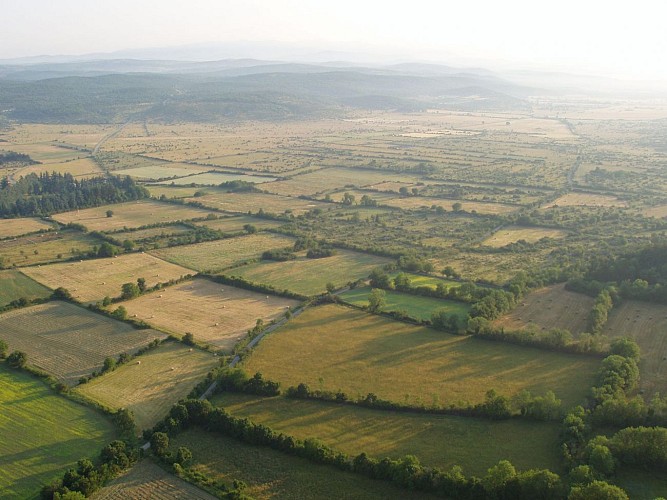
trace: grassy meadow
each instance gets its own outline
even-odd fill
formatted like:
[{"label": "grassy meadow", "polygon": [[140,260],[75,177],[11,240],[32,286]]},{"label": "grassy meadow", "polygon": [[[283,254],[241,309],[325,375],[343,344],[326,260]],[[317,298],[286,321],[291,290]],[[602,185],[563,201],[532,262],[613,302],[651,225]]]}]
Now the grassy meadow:
[{"label": "grassy meadow", "polygon": [[30,299],[45,298],[51,295],[51,291],[47,288],[18,271],[12,270],[0,271],[0,307],[4,306],[15,300],[22,298]]},{"label": "grassy meadow", "polygon": [[554,423],[540,423],[522,420],[495,421],[483,419],[383,411],[316,401],[294,400],[281,397],[267,398],[229,393],[215,395],[212,402],[237,417],[244,417],[300,439],[316,437],[329,446],[353,456],[363,452],[376,458],[398,458],[409,454],[417,456],[422,464],[447,470],[454,465],[461,465],[466,473],[480,476],[501,459],[510,460],[518,469],[545,468],[557,471],[561,468],[558,451],[558,425]]},{"label": "grassy meadow", "polygon": [[[449,315],[456,314],[462,322],[466,320],[470,307],[468,304],[462,302],[408,294],[390,290],[385,290],[385,296],[386,304],[381,311],[387,312],[404,311],[410,317],[419,320],[430,320],[433,313],[437,310],[445,310]],[[364,306],[368,305],[368,297],[371,292],[371,287],[362,287],[343,292],[339,296],[343,301],[358,306]]]},{"label": "grassy meadow", "polygon": [[0,434],[0,464],[0,498],[37,499],[42,486],[84,457],[95,457],[101,448],[115,437],[115,432],[110,421],[97,412],[55,394],[41,381],[34,376],[8,368],[4,362],[0,362]]},{"label": "grassy meadow", "polygon": [[391,262],[390,259],[352,251],[338,249],[336,254],[330,257],[315,259],[300,257],[295,260],[280,262],[263,261],[236,268],[225,273],[236,276],[241,276],[252,282],[267,284],[281,290],[285,289],[305,295],[313,295],[325,292],[327,283],[331,282],[337,287],[341,287],[351,281],[367,277],[373,269]]},{"label": "grassy meadow", "polygon": [[599,361],[588,357],[569,355],[445,333],[398,322],[341,306],[328,305],[308,309],[284,326],[265,338],[243,365],[249,373],[261,372],[265,377],[279,382],[286,387],[304,382],[316,389],[341,390],[353,398],[373,392],[380,398],[406,403],[444,406],[461,402],[477,403],[483,401],[485,393],[491,389],[510,397],[525,388],[534,394],[542,394],[552,389],[567,408],[582,403],[599,365]]}]

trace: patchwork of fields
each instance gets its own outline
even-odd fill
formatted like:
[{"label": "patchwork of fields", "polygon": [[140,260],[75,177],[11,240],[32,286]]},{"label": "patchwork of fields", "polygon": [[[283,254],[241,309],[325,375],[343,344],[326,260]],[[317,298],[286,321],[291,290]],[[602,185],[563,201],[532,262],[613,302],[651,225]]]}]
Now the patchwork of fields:
[{"label": "patchwork of fields", "polygon": [[48,373],[69,386],[75,385],[81,377],[89,375],[103,366],[104,359],[108,357],[116,358],[122,353],[131,353],[157,339],[165,338],[165,334],[152,330],[138,330],[126,324],[89,311],[81,307],[63,302],[52,301],[48,303],[8,312],[0,315],[0,338],[7,343],[12,351],[17,350],[24,351],[28,356],[28,363]]},{"label": "patchwork of fields", "polygon": [[483,401],[486,392],[492,388],[502,395],[512,396],[525,388],[534,394],[543,394],[549,390],[553,390],[567,408],[582,403],[592,384],[599,360],[453,335],[401,323],[341,306],[328,305],[309,309],[264,339],[244,365],[249,373],[261,372],[266,378],[280,382],[284,388],[306,382],[314,389],[341,390],[353,399],[373,392],[380,398],[405,403],[443,406],[466,402],[475,404]]},{"label": "patchwork of fields", "polygon": [[113,409],[126,408],[133,413],[138,430],[150,428],[165,416],[172,405],[186,397],[196,384],[200,382],[210,370],[219,364],[218,358],[212,354],[198,349],[189,349],[180,343],[172,342],[162,345],[141,356],[137,361],[133,360],[104,375],[77,387],[76,391],[89,398]]},{"label": "patchwork of fields", "polygon": [[57,264],[46,266],[26,268],[23,272],[36,281],[52,289],[63,287],[67,289],[76,300],[83,302],[94,302],[102,299],[106,296],[113,297],[120,296],[122,284],[130,282],[135,284],[138,278],[145,278],[147,287],[177,279],[192,273],[190,270],[143,253],[133,253],[112,258],[87,260],[77,262]]},{"label": "patchwork of fields", "polygon": [[28,374],[9,369],[4,362],[0,362],[0,434],[0,464],[0,495],[4,498],[35,498],[40,488],[84,457],[93,458],[104,445],[115,438],[115,431],[110,421],[97,412],[80,404],[75,403],[53,393],[43,382]]},{"label": "patchwork of fields", "polygon": [[262,319],[266,323],[283,315],[288,308],[294,308],[298,305],[297,301],[250,291],[219,284],[203,279],[195,279],[122,303],[126,308],[130,316],[143,320],[153,326],[180,336],[189,332],[194,335],[196,341],[228,351],[251,329],[255,326],[257,319]]}]

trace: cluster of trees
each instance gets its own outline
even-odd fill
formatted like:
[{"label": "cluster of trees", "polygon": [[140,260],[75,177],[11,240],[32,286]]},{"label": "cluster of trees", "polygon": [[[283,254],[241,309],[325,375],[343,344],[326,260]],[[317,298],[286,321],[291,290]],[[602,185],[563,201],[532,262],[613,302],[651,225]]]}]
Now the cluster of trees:
[{"label": "cluster of trees", "polygon": [[217,382],[216,390],[223,391],[238,392],[263,396],[276,396],[280,394],[279,383],[267,380],[266,381],[258,371],[253,377],[249,377],[242,369],[222,368],[215,375],[213,380]]},{"label": "cluster of trees", "polygon": [[286,289],[282,290],[278,290],[274,286],[249,281],[243,277],[239,276],[235,276],[204,274],[200,275],[216,282],[245,289],[262,293],[267,293],[279,296],[301,300],[307,299],[306,296],[293,292]]},{"label": "cluster of trees", "polygon": [[281,249],[277,249],[267,250],[262,253],[261,258],[263,260],[269,260],[282,262],[290,260],[295,260],[296,256],[290,248],[285,248]]},{"label": "cluster of trees", "polygon": [[233,180],[231,181],[227,181],[220,184],[219,183],[219,187],[229,192],[257,192],[261,191],[257,188],[255,183],[242,180]]},{"label": "cluster of trees", "polygon": [[[0,151],[0,165],[3,165],[11,163],[32,164],[36,164],[41,163],[32,159],[29,155],[15,152],[11,151]],[[2,184],[0,187],[4,188],[4,187],[8,186],[8,181],[6,177],[2,179]]]},{"label": "cluster of trees", "polygon": [[[497,499],[502,498],[525,499],[545,498],[550,499],[566,499],[569,486],[556,474],[550,471],[534,469],[519,473],[509,461],[502,461],[489,469],[483,478],[465,476],[459,466],[447,471],[423,466],[416,457],[409,455],[399,459],[375,459],[362,452],[354,458],[334,450],[315,439],[309,438],[302,441],[246,419],[233,417],[222,408],[215,408],[206,400],[185,400],[174,406],[168,417],[153,428],[154,434],[164,433],[168,435],[196,426],[227,435],[253,445],[266,446],[288,454],[302,457],[316,463],[331,465],[341,470],[363,475],[371,478],[390,482],[402,488],[426,492],[449,498],[474,499]],[[585,499],[591,498],[590,493],[599,490],[605,494],[618,493],[622,496],[603,496],[598,498],[613,498],[628,499],[621,490],[604,482],[583,478],[580,482],[574,483],[570,498]]]},{"label": "cluster of trees", "polygon": [[608,315],[614,305],[612,297],[608,289],[606,288],[599,292],[596,298],[589,317],[589,330],[595,334],[600,334],[608,319]]},{"label": "cluster of trees", "polygon": [[143,186],[138,185],[129,177],[110,176],[106,177],[96,177],[78,180],[68,173],[63,174],[55,173],[30,174],[21,178],[12,185],[8,185],[0,189],[0,217],[12,217],[43,216],[58,212],[140,199],[150,196],[148,192]]},{"label": "cluster of trees", "polygon": [[61,498],[67,498],[71,499],[88,497],[102,487],[105,483],[133,465],[138,460],[138,450],[129,446],[125,441],[116,440],[103,448],[99,456],[98,464],[94,463],[88,459],[82,459],[77,462],[77,467],[68,470],[62,477],[43,487],[41,497],[46,500]]}]

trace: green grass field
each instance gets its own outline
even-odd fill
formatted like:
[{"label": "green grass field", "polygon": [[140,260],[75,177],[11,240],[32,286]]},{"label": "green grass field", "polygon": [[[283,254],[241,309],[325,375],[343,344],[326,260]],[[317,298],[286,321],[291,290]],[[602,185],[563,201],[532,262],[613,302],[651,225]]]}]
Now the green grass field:
[{"label": "green grass field", "polygon": [[222,217],[217,219],[201,221],[196,223],[197,226],[205,226],[212,229],[227,232],[236,232],[244,230],[243,226],[247,224],[254,226],[259,230],[278,227],[285,224],[283,222],[247,216],[232,216],[230,217]]},{"label": "green grass field", "polygon": [[338,287],[366,276],[376,267],[390,263],[389,259],[362,253],[339,249],[336,254],[330,257],[319,259],[310,259],[303,257],[291,261],[281,262],[263,262],[255,263],[232,270],[225,274],[241,276],[251,281],[271,285],[278,289],[285,289],[306,295],[312,295],[324,292],[329,281]]},{"label": "green grass field", "polygon": [[652,500],[667,496],[667,477],[663,474],[661,475],[654,472],[636,468],[622,467],[615,474],[612,482],[624,489],[633,500]]},{"label": "green grass field", "polygon": [[[457,314],[462,322],[468,315],[470,306],[465,303],[454,301],[414,295],[389,290],[385,290],[386,305],[382,310],[387,312],[400,311],[405,311],[409,316],[418,320],[426,320],[430,319],[433,312],[440,309],[446,310],[448,314]],[[363,287],[350,290],[340,294],[340,298],[344,301],[357,306],[364,306],[368,304],[368,297],[371,291],[371,287]]]},{"label": "green grass field", "polygon": [[267,378],[280,382],[284,388],[303,382],[315,389],[342,390],[353,398],[373,392],[379,397],[399,402],[445,405],[467,402],[476,403],[483,401],[486,392],[491,388],[510,397],[525,388],[536,395],[552,389],[567,408],[581,403],[593,381],[600,362],[596,359],[477,339],[473,337],[451,335],[431,329],[406,324],[341,306],[328,305],[309,309],[264,339],[244,364],[249,373],[261,372]]},{"label": "green grass field", "polygon": [[41,487],[76,463],[79,458],[96,456],[104,445],[115,437],[113,427],[107,419],[90,409],[55,394],[38,379],[28,374],[11,370],[4,363],[0,363],[0,441],[0,498],[37,498]]},{"label": "green grass field", "polygon": [[[435,289],[441,282],[448,289],[453,287],[457,287],[461,285],[461,282],[437,277],[403,272],[409,279],[411,286],[416,287],[428,286],[430,288]],[[398,272],[390,274],[390,278],[395,278],[399,273]]]},{"label": "green grass field", "polygon": [[161,346],[114,370],[83,385],[78,386],[76,391],[91,399],[114,409],[124,407],[133,412],[138,430],[150,428],[166,415],[170,407],[180,399],[185,398],[195,385],[201,381],[210,370],[218,364],[218,358],[209,353],[196,349],[191,351],[182,344],[173,342]]},{"label": "green grass field", "polygon": [[167,248],[151,251],[152,254],[160,258],[185,267],[199,271],[210,271],[221,270],[238,263],[259,258],[264,251],[293,246],[294,239],[285,236],[266,233],[256,234],[189,245]]},{"label": "green grass field", "polygon": [[503,459],[510,460],[518,469],[547,468],[557,471],[560,467],[558,424],[540,423],[521,420],[495,421],[473,418],[380,411],[316,401],[293,400],[282,397],[264,398],[239,394],[225,393],[214,397],[213,403],[224,408],[233,416],[244,417],[300,439],[311,437],[318,438],[331,447],[353,456],[363,452],[377,458],[397,458],[410,454],[417,456],[424,465],[448,469],[454,465],[461,465],[467,474],[482,476],[488,468]]},{"label": "green grass field", "polygon": [[344,472],[330,466],[314,464],[304,459],[284,454],[270,448],[251,446],[228,437],[199,430],[189,430],[172,438],[170,447],[174,452],[180,446],[188,447],[193,453],[194,468],[216,479],[231,483],[234,479],[244,481],[248,486],[244,493],[257,500],[278,498],[288,500],[298,500],[331,498],[350,499],[431,498],[431,497],[396,488],[385,482],[372,480],[356,474]]},{"label": "green grass field", "polygon": [[45,287],[21,273],[13,270],[0,271],[0,307],[6,305],[14,300],[21,298],[34,299],[47,297],[52,293],[49,289]]}]

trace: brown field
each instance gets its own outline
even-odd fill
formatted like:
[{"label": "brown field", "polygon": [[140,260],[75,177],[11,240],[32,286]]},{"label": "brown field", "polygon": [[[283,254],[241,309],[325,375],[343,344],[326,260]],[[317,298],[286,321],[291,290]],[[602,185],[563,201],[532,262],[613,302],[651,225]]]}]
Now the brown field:
[{"label": "brown field", "polygon": [[524,240],[529,243],[534,243],[543,238],[561,239],[567,236],[567,232],[562,230],[530,227],[532,228],[513,226],[506,226],[501,229],[482,242],[482,245],[498,248],[516,242],[520,240]]},{"label": "brown field", "polygon": [[138,500],[213,500],[217,497],[212,496],[195,486],[180,479],[176,476],[168,472],[148,459],[144,459],[136,464],[127,472],[116,478],[103,488],[89,497],[93,500],[125,500],[129,499]]},{"label": "brown field", "polygon": [[44,304],[0,314],[0,336],[9,346],[11,350],[20,350],[27,353],[29,364],[47,372],[63,382],[71,386],[76,384],[79,378],[101,368],[106,357],[116,357],[124,352],[130,353],[158,338],[165,338],[165,335],[154,330],[138,330],[128,325],[65,302],[51,302]]},{"label": "brown field", "polygon": [[164,195],[167,199],[174,198],[188,198],[193,197],[196,192],[200,191],[207,192],[214,190],[211,188],[175,186],[153,184],[151,185],[146,185],[146,187],[153,198],[159,198]]},{"label": "brown field", "polygon": [[0,241],[0,256],[4,267],[15,266],[27,266],[68,259],[90,251],[92,247],[101,243],[99,239],[84,233],[74,230],[61,230],[29,235]]},{"label": "brown field", "polygon": [[150,252],[163,259],[199,271],[218,271],[242,262],[258,259],[264,251],[293,246],[294,240],[286,236],[264,233],[256,234],[189,245],[160,249]]},{"label": "brown field", "polygon": [[53,289],[60,287],[67,288],[76,300],[83,302],[92,302],[103,299],[105,296],[116,297],[120,295],[122,283],[134,282],[141,277],[145,278],[148,287],[190,274],[190,270],[143,253],[133,253],[114,258],[86,260],[78,262],[72,262],[22,269],[25,274],[42,284]]},{"label": "brown field", "polygon": [[548,208],[559,206],[582,206],[605,207],[627,207],[627,202],[618,198],[613,196],[594,194],[573,192],[560,197],[547,207]]},{"label": "brown field", "polygon": [[563,285],[553,285],[530,293],[512,312],[493,322],[497,326],[501,326],[508,330],[519,330],[527,328],[534,328],[540,330],[547,330],[555,328],[566,329],[575,335],[586,331],[589,314],[595,299],[582,294],[566,291]]},{"label": "brown field", "polygon": [[609,338],[628,337],[633,338],[641,348],[640,373],[640,388],[649,398],[657,392],[664,396],[667,392],[667,306],[663,305],[636,301],[625,301],[613,308],[603,331]]},{"label": "brown field", "polygon": [[415,196],[401,197],[383,200],[380,202],[385,205],[406,209],[415,209],[425,207],[429,208],[434,205],[443,207],[445,210],[452,211],[454,203],[461,203],[462,207],[461,210],[468,212],[477,212],[483,214],[503,214],[518,210],[519,207],[505,204],[463,200],[444,199],[440,198]]},{"label": "brown field", "polygon": [[667,217],[667,205],[661,205],[657,206],[646,208],[641,212],[647,217],[663,218]]},{"label": "brown field", "polygon": [[348,186],[362,187],[387,181],[398,182],[417,182],[416,178],[409,176],[379,170],[375,170],[333,167],[320,169],[314,172],[295,176],[288,180],[263,184],[262,189],[278,194],[290,196],[307,195],[313,195]]},{"label": "brown field", "polygon": [[27,143],[21,144],[13,143],[7,146],[13,151],[29,155],[34,160],[41,162],[43,167],[52,164],[59,164],[79,159],[79,157],[88,155],[87,153],[71,149],[60,147],[54,144],[46,143]]},{"label": "brown field", "polygon": [[195,223],[198,226],[205,226],[212,229],[227,232],[233,232],[244,231],[243,226],[247,224],[253,225],[259,230],[278,227],[284,224],[284,222],[246,216],[234,216],[232,217],[223,217],[213,220],[207,220]]},{"label": "brown field", "polygon": [[288,211],[296,215],[306,212],[314,208],[321,208],[325,209],[330,207],[330,205],[315,201],[283,196],[258,193],[232,193],[214,192],[212,189],[208,194],[195,198],[186,198],[186,201],[197,201],[205,206],[230,212],[241,213],[257,213],[260,209],[270,213],[282,214]]},{"label": "brown field", "polygon": [[[211,212],[197,208],[171,204],[152,200],[142,200],[138,201],[109,205],[57,214],[52,217],[62,224],[75,223],[84,225],[88,230],[105,231],[117,230],[125,228],[139,227],[152,224],[206,217]],[[113,211],[113,217],[105,216],[108,209]]]},{"label": "brown field", "polygon": [[135,241],[135,242],[154,237],[166,237],[174,235],[182,235],[193,230],[189,227],[178,223],[172,225],[127,231],[116,232],[109,235],[121,242],[128,240]]},{"label": "brown field", "polygon": [[203,379],[209,371],[219,364],[219,358],[213,354],[199,349],[188,348],[179,342],[168,342],[150,351],[104,375],[77,387],[76,391],[89,398],[113,409],[126,408],[133,413],[138,431],[152,427],[165,416],[173,404],[186,397],[193,388]]},{"label": "brown field", "polygon": [[14,237],[29,233],[36,232],[42,230],[50,230],[55,228],[54,225],[39,218],[18,218],[16,219],[0,219],[0,239]]},{"label": "brown field", "polygon": [[24,143],[31,143],[61,141],[65,143],[82,147],[91,148],[101,139],[113,129],[114,125],[87,125],[65,124],[24,124],[20,125],[14,125],[12,130],[7,134],[7,138],[10,142],[19,144]]},{"label": "brown field", "polygon": [[173,177],[180,177],[187,176],[208,171],[210,168],[178,163],[169,163],[156,161],[155,165],[146,166],[134,168],[118,170],[114,170],[114,175],[127,175],[138,179],[151,180],[165,179]]},{"label": "brown field", "polygon": [[298,305],[298,301],[254,292],[216,283],[203,279],[194,279],[160,290],[123,303],[129,314],[147,322],[152,326],[180,335],[188,332],[193,333],[196,341],[213,345],[229,352],[236,342],[246,334],[247,330],[254,327],[258,318],[263,319],[266,323],[284,314],[287,307],[294,308]]}]

